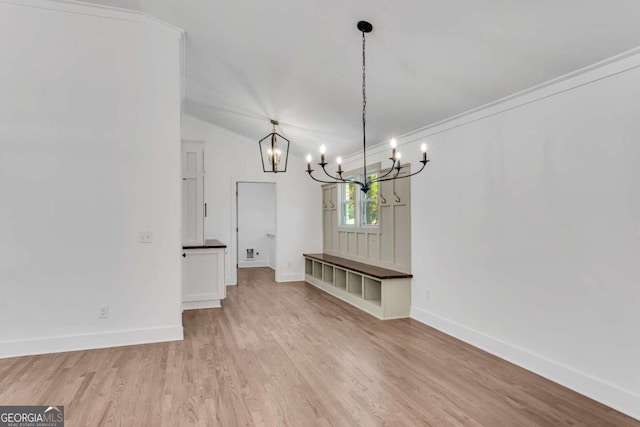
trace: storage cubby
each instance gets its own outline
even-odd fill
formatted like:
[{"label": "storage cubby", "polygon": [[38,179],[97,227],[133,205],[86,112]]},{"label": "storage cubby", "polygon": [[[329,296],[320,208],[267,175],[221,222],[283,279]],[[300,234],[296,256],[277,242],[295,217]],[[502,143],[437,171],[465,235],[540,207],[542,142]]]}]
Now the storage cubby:
[{"label": "storage cubby", "polygon": [[313,261],[313,277],[317,279],[322,280],[322,263],[315,261]]},{"label": "storage cubby", "polygon": [[349,293],[355,295],[362,296],[362,276],[359,274],[348,272],[347,287]]},{"label": "storage cubby", "polygon": [[333,266],[324,263],[323,268],[323,281],[328,284],[333,285],[334,281],[334,270]]},{"label": "storage cubby", "polygon": [[305,280],[309,283],[326,292],[382,320],[404,318],[409,317],[411,300],[411,274],[386,269],[346,259],[325,254],[304,254],[305,260]]},{"label": "storage cubby", "polygon": [[346,276],[347,272],[344,270],[335,267],[334,272],[335,270],[334,284],[336,287],[341,289],[346,290]]},{"label": "storage cubby", "polygon": [[364,289],[364,299],[377,305],[381,305],[382,295],[382,282],[368,277],[364,277],[364,283],[363,281]]}]

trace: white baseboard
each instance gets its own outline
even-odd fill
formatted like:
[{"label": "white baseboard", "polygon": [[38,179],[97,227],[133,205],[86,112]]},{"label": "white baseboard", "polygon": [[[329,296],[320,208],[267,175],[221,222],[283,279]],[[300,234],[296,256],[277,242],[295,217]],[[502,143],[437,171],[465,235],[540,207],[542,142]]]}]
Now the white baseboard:
[{"label": "white baseboard", "polygon": [[303,273],[278,274],[276,270],[276,275],[275,279],[277,283],[283,282],[305,281],[305,274]]},{"label": "white baseboard", "polygon": [[200,301],[182,302],[182,309],[185,310],[199,309],[214,308],[221,308],[221,301],[218,299],[214,300],[204,300]]},{"label": "white baseboard", "polygon": [[238,263],[238,268],[244,268],[263,267],[269,267],[268,262],[268,260],[257,260],[255,261],[243,261]]},{"label": "white baseboard", "polygon": [[582,373],[519,347],[464,326],[422,309],[412,306],[410,317],[418,321],[441,331],[449,335],[535,373],[635,418],[640,420],[640,396]]},{"label": "white baseboard", "polygon": [[0,343],[0,359],[13,357],[84,350],[162,342],[183,340],[183,326],[170,326],[164,327],[145,329],[130,330],[68,336],[64,336],[5,342]]}]

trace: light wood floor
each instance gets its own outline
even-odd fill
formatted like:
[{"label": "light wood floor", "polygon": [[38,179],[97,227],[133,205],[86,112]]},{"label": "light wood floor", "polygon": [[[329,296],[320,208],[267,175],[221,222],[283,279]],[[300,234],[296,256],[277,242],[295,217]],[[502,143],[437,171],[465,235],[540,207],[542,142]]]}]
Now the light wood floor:
[{"label": "light wood floor", "polygon": [[553,426],[574,425],[605,426],[640,426],[640,422],[412,320],[379,321],[303,283],[275,284],[270,268],[239,270],[239,286],[229,288],[223,309],[188,311],[184,313],[185,341],[0,360],[0,404],[64,404],[68,426],[122,425],[129,426],[164,425],[168,426],[205,425],[374,426],[378,425],[401,426]]}]

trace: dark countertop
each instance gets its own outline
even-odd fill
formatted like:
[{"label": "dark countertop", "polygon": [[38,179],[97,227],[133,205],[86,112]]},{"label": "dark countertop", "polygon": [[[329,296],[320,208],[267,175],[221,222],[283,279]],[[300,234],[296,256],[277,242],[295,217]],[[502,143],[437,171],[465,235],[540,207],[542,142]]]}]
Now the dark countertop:
[{"label": "dark countertop", "polygon": [[227,248],[226,244],[223,243],[216,239],[209,239],[205,240],[204,245],[190,246],[183,246],[183,249],[196,249],[217,248]]},{"label": "dark countertop", "polygon": [[347,259],[322,253],[317,254],[303,254],[304,257],[328,263],[363,274],[376,278],[384,280],[387,279],[412,278],[412,274],[387,269]]}]

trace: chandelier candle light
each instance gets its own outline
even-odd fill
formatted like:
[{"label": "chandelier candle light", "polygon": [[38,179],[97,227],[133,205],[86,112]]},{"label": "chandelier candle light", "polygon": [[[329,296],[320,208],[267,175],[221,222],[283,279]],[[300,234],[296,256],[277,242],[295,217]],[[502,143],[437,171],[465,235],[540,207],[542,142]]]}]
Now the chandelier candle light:
[{"label": "chandelier candle light", "polygon": [[362,33],[362,98],[363,102],[362,115],[363,141],[363,164],[364,176],[363,182],[352,179],[343,179],[342,160],[339,156],[336,160],[338,165],[337,175],[331,175],[326,168],[328,164],[325,160],[326,148],[323,144],[320,148],[320,161],[318,164],[329,179],[319,179],[313,176],[314,170],[311,169],[312,155],[307,155],[307,172],[312,179],[318,182],[325,183],[353,183],[359,185],[361,190],[366,194],[374,183],[379,182],[403,178],[408,178],[421,172],[429,161],[427,157],[427,147],[425,143],[421,144],[422,154],[422,167],[417,171],[411,174],[400,174],[402,167],[400,161],[401,155],[396,149],[397,144],[395,139],[391,139],[391,146],[392,150],[390,159],[392,164],[389,170],[383,174],[371,179],[367,179],[366,146],[366,60],[365,54],[366,40],[365,35],[373,30],[373,26],[368,22],[364,21],[360,21],[357,25],[358,30]]}]

